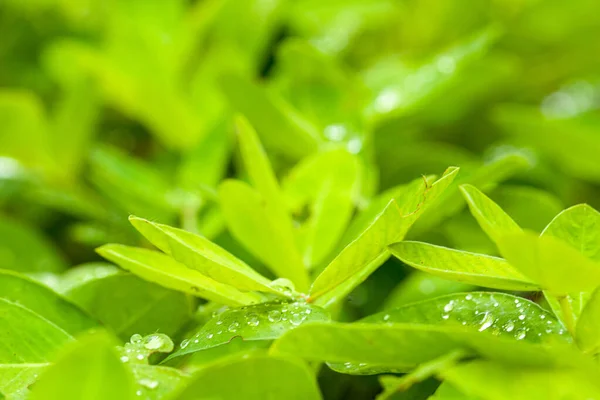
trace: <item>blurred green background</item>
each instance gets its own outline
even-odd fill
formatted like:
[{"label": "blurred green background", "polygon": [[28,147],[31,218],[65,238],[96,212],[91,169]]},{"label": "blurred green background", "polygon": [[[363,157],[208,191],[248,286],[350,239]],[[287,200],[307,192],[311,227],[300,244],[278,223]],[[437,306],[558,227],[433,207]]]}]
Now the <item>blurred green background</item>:
[{"label": "blurred green background", "polygon": [[[98,260],[92,249],[106,242],[141,243],[126,219],[130,213],[202,233],[256,266],[257,262],[229,235],[217,201],[216,186],[224,177],[244,175],[236,148],[232,117],[241,112],[255,126],[281,178],[301,159],[320,150],[343,146],[361,159],[361,187],[356,209],[364,208],[376,194],[425,174],[440,173],[449,165],[461,166],[460,180],[482,187],[523,227],[540,231],[563,207],[582,202],[600,207],[600,6],[597,0],[492,0],[488,1],[294,0],[3,0],[0,4],[0,268],[26,272],[48,282],[73,265]],[[397,304],[430,295],[436,291],[435,279],[414,274],[402,281],[407,271],[391,260],[349,298],[347,320],[377,311],[384,303]],[[462,249],[492,253],[496,251],[458,200],[450,199],[444,211],[417,224],[411,236]],[[374,378],[329,377],[333,383],[324,387],[327,398],[344,398],[350,378],[358,398],[377,387]]]}]

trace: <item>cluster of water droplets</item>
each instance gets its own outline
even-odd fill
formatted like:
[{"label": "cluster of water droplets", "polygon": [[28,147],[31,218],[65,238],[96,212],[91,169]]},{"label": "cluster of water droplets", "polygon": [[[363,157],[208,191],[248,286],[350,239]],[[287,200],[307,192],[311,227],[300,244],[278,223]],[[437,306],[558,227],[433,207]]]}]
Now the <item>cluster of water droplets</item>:
[{"label": "cluster of water droplets", "polygon": [[158,333],[154,333],[144,337],[139,334],[132,335],[129,342],[125,343],[124,347],[119,347],[118,349],[121,355],[120,360],[125,363],[148,364],[148,359],[151,354],[158,352],[162,352],[167,353],[172,351],[174,347],[172,340],[166,335]]},{"label": "cluster of water droplets", "polygon": [[180,344],[180,349],[185,349],[191,344],[200,344],[210,346],[211,342],[215,345],[229,341],[232,337],[237,336],[245,337],[253,335],[261,326],[266,325],[265,330],[271,328],[276,324],[287,324],[286,329],[292,329],[298,326],[307,320],[313,311],[311,307],[306,302],[300,301],[295,302],[284,303],[276,303],[270,307],[264,304],[253,306],[248,306],[237,309],[231,309],[216,315],[197,333],[193,337],[183,340]]},{"label": "cluster of water droplets", "polygon": [[[500,301],[494,300],[494,296],[486,293],[469,293],[460,298],[453,298],[444,303],[440,303],[438,307],[441,322],[451,324],[472,327],[481,332],[488,332],[494,335],[511,335],[517,340],[527,339],[540,342],[546,335],[562,335],[566,332],[561,324],[536,305],[526,300],[507,296]],[[392,322],[389,314],[385,314],[381,317],[384,322]],[[497,298],[506,296],[498,293]]]}]

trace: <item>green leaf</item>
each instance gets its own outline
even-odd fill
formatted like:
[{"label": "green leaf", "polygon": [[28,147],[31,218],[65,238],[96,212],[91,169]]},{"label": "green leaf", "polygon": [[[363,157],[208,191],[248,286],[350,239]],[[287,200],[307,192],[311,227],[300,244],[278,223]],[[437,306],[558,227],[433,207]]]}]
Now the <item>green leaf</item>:
[{"label": "green leaf", "polygon": [[117,271],[109,274],[94,271],[98,266],[91,265],[76,268],[69,271],[71,273],[76,272],[80,279],[78,284],[71,283],[68,289],[62,293],[68,298],[98,320],[107,328],[124,340],[128,340],[135,333],[143,335],[159,331],[170,336],[174,335],[192,318],[193,304],[189,297],[182,293],[167,289],[139,278],[134,275]]},{"label": "green leaf", "polygon": [[0,217],[0,268],[13,270],[21,272],[57,272],[66,269],[66,264],[55,245],[46,238],[38,231],[19,222]]},{"label": "green leaf", "polygon": [[447,381],[444,381],[438,388],[434,395],[427,400],[482,400],[481,398],[467,395],[463,393],[456,388]]},{"label": "green leaf", "polygon": [[[405,323],[428,325],[438,328],[443,327],[464,327],[466,331],[483,332],[499,337],[525,341],[533,343],[542,343],[571,342],[561,323],[550,313],[544,310],[536,304],[528,300],[505,293],[473,292],[448,295],[407,305],[375,314],[362,319],[358,322],[363,323],[394,324]],[[331,368],[337,371],[345,373],[361,374],[379,372],[380,368],[368,364],[362,365],[331,364]]]},{"label": "green leaf", "polygon": [[594,290],[600,283],[600,264],[589,259],[569,245],[551,236],[539,236],[531,232],[524,232],[520,234],[505,235],[498,240],[497,244],[501,253],[509,263],[542,287],[556,295],[563,295],[577,291]]},{"label": "green leaf", "polygon": [[[315,378],[307,366],[293,358],[280,356],[252,355],[244,358],[235,358],[226,360],[210,365],[193,376],[189,384],[173,400],[181,400],[214,399],[229,400],[246,399],[250,400],[277,399],[302,400],[316,400],[321,398]],[[231,377],[235,377],[235,385],[231,381]]]},{"label": "green leaf", "polygon": [[308,287],[308,278],[307,273],[302,264],[300,255],[290,231],[283,227],[284,231],[281,236],[281,221],[277,220],[275,215],[271,213],[269,207],[261,195],[251,187],[243,182],[234,180],[226,180],[219,186],[219,197],[223,213],[229,229],[234,237],[257,258],[266,264],[277,276],[289,279],[295,284],[298,290],[303,291]]},{"label": "green leaf", "polygon": [[277,302],[275,303],[265,303],[234,309],[227,310],[211,319],[197,332],[191,337],[182,342],[179,350],[169,356],[169,359],[227,344],[235,337],[239,337],[245,341],[266,341],[276,339],[288,330],[293,329],[302,324],[313,321],[329,321],[329,314],[321,308],[304,302]]},{"label": "green leaf", "polygon": [[53,354],[66,343],[72,340],[74,336],[97,326],[97,323],[76,307],[46,287],[10,271],[0,271],[0,343],[0,392],[8,395],[25,390],[35,379],[41,370],[47,366]]},{"label": "green leaf", "polygon": [[423,363],[430,361],[455,350],[466,349],[485,358],[510,364],[534,366],[567,366],[584,365],[594,368],[591,360],[582,356],[571,345],[555,342],[551,345],[543,343],[533,343],[513,338],[500,337],[486,332],[476,332],[464,327],[427,325],[415,323],[395,323],[390,324],[372,323],[314,323],[301,326],[285,334],[272,345],[271,352],[275,354],[282,353],[294,355],[310,360],[344,364],[350,370],[354,369],[356,362],[360,368],[362,363],[380,367],[378,372],[406,372]]},{"label": "green leaf", "polygon": [[346,226],[351,218],[354,207],[354,200],[359,178],[359,160],[353,155],[343,149],[320,152],[306,158],[295,166],[283,182],[283,190],[296,214],[301,214],[306,206],[309,210],[309,217],[301,223],[298,234],[302,246],[304,263],[311,268],[317,265],[330,253],[340,240]]},{"label": "green leaf", "polygon": [[202,236],[166,225],[156,223],[140,218],[131,216],[130,221],[134,227],[156,246],[179,262],[219,282],[230,285],[244,291],[259,291],[280,293],[269,285],[270,281],[259,274],[246,264],[222,248]]},{"label": "green leaf", "polygon": [[110,339],[105,334],[97,334],[80,339],[60,355],[55,364],[45,370],[32,390],[31,400],[59,399],[70,400],[104,399],[129,400],[135,399],[133,381],[131,374],[119,359]]},{"label": "green leaf", "polygon": [[8,301],[20,305],[44,320],[55,325],[69,334],[74,336],[93,328],[99,324],[79,308],[45,286],[38,283],[20,274],[10,271],[4,271],[0,270],[0,299]]},{"label": "green leaf", "polygon": [[508,233],[520,233],[522,230],[499,206],[472,185],[462,185],[459,187],[473,215],[481,227],[494,242],[501,236]]},{"label": "green leaf", "polygon": [[131,368],[135,381],[136,395],[146,400],[158,400],[165,399],[181,387],[187,383],[188,376],[177,369],[161,366],[142,364],[128,364]]},{"label": "green leaf", "polygon": [[315,280],[311,288],[310,296],[312,300],[323,306],[330,305],[342,298],[363,281],[389,257],[387,246],[396,241],[402,240],[414,222],[419,216],[447,187],[452,181],[459,170],[456,168],[449,168],[442,177],[430,186],[425,184],[421,189],[417,189],[416,193],[407,192],[399,205],[393,199],[370,226],[356,239],[343,249],[341,253],[337,256]]},{"label": "green leaf", "polygon": [[600,289],[596,289],[588,300],[580,314],[576,327],[576,341],[582,351],[596,355],[600,350]]},{"label": "green leaf", "polygon": [[156,283],[164,287],[180,291],[220,303],[233,306],[251,304],[259,301],[260,297],[250,293],[243,293],[232,287],[215,281],[191,269],[161,253],[149,250],[115,244],[109,244],[98,248],[97,252],[107,259],[148,281]]},{"label": "green leaf", "polygon": [[531,291],[539,290],[539,285],[529,280],[503,259],[486,255],[467,252],[419,242],[407,241],[393,244],[389,248],[391,253],[400,260],[411,267],[451,280],[497,289]]},{"label": "green leaf", "polygon": [[588,258],[594,261],[600,262],[600,213],[589,205],[585,204],[579,204],[563,211],[556,216],[548,225],[541,234],[545,236],[551,236],[559,239],[576,249],[582,254]]},{"label": "green leaf", "polygon": [[263,88],[245,78],[233,75],[227,75],[221,81],[221,87],[227,98],[235,110],[245,115],[256,128],[267,148],[280,152],[292,158],[298,159],[316,150],[320,135],[317,129],[307,121],[282,99],[271,93],[267,93]]},{"label": "green leaf", "polygon": [[[593,208],[585,204],[580,204],[564,210],[557,215],[542,232],[542,236],[551,236],[561,240],[576,249],[582,254],[588,258],[596,262],[600,261],[600,246],[597,241],[598,237],[598,228],[600,221],[600,214]],[[580,316],[592,292],[586,292],[580,292],[570,293],[566,295],[566,300],[572,313],[573,320],[576,322]],[[565,318],[564,311],[562,310],[558,300],[549,293],[547,293],[546,298],[552,308],[561,318]]]},{"label": "green leaf", "polygon": [[488,400],[503,400],[507,399],[524,400],[557,400],[570,398],[584,399],[597,398],[600,394],[600,386],[597,382],[597,376],[590,371],[586,372],[573,369],[527,368],[503,365],[486,361],[475,361],[459,365],[442,372],[441,376],[465,394]]}]

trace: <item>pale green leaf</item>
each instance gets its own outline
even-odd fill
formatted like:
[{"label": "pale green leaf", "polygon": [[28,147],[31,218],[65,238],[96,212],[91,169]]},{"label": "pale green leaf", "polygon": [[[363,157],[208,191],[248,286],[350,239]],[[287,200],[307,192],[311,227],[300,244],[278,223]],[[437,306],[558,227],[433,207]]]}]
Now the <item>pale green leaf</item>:
[{"label": "pale green leaf", "polygon": [[596,289],[588,300],[580,314],[580,316],[576,326],[576,340],[580,348],[586,353],[597,354],[600,350],[600,289]]},{"label": "pale green leaf", "polygon": [[503,400],[507,399],[524,400],[592,399],[600,396],[600,387],[598,383],[597,376],[591,373],[574,369],[530,368],[507,366],[487,361],[473,361],[449,369],[441,373],[442,377],[467,395],[487,400]]},{"label": "pale green leaf", "polygon": [[250,304],[260,301],[260,296],[249,293],[243,293],[232,287],[215,281],[194,270],[188,268],[170,257],[156,251],[114,244],[110,244],[99,247],[97,251],[100,255],[144,279],[158,284],[167,288],[180,291],[220,303],[234,306]]},{"label": "pale green leaf", "polygon": [[52,399],[75,400],[92,400],[99,399],[130,400],[135,398],[134,393],[133,379],[126,367],[119,359],[110,339],[103,334],[96,334],[81,339],[63,351],[53,366],[45,370],[33,388],[31,398],[33,400],[48,400]]},{"label": "pale green leaf", "polygon": [[450,280],[499,289],[531,291],[539,290],[539,285],[527,278],[503,259],[486,255],[467,252],[419,242],[406,241],[393,244],[389,247],[392,254],[406,264],[418,269]]},{"label": "pale green leaf", "polygon": [[359,160],[353,155],[342,149],[338,149],[318,153],[305,159],[295,166],[283,182],[283,190],[294,212],[302,217],[304,207],[308,208],[309,215],[307,219],[302,222],[297,234],[302,245],[304,263],[311,268],[317,265],[330,253],[339,241],[342,234],[353,214],[355,193],[359,178]]},{"label": "pale green leaf", "polygon": [[589,205],[585,204],[579,204],[563,211],[556,216],[548,225],[541,234],[545,236],[552,236],[572,246],[589,259],[600,262],[600,213]]},{"label": "pale green leaf", "polygon": [[505,235],[498,240],[497,244],[501,253],[508,262],[529,278],[539,284],[542,288],[551,292],[556,295],[564,295],[571,292],[593,290],[600,284],[600,264],[588,259],[574,248],[560,240],[548,235],[542,236],[529,232],[518,234]]},{"label": "pale green leaf", "polygon": [[219,246],[202,236],[166,225],[156,223],[140,218],[131,216],[130,221],[134,227],[148,239],[153,244],[176,260],[190,268],[194,269],[219,282],[230,285],[244,291],[259,291],[279,293],[269,285],[270,281],[259,274],[246,264]]},{"label": "pale green leaf", "polygon": [[271,213],[269,207],[261,195],[251,187],[243,182],[234,180],[227,180],[219,186],[219,198],[223,213],[229,229],[234,237],[257,258],[266,264],[277,276],[289,279],[295,284],[298,290],[303,291],[308,287],[308,275],[302,264],[300,255],[290,231],[285,228],[283,233],[281,229],[281,221],[277,220],[275,215]]},{"label": "pale green leaf", "polygon": [[473,215],[481,227],[494,242],[501,236],[508,233],[520,233],[522,230],[500,207],[475,187],[471,185],[461,185],[459,188],[463,195]]},{"label": "pale green leaf", "polygon": [[[306,365],[293,358],[281,356],[257,355],[227,359],[211,365],[201,370],[192,377],[190,382],[178,395],[174,396],[174,400],[207,400],[211,399],[230,400],[246,399],[251,400],[277,400],[281,399],[298,400],[317,400],[321,398],[315,377]],[[235,382],[231,381],[232,377],[235,377]]]}]

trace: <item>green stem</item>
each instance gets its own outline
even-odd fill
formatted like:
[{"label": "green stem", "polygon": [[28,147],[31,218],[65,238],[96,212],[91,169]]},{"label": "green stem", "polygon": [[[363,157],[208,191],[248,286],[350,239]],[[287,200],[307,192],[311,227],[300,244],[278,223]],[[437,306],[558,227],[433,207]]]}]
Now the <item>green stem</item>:
[{"label": "green stem", "polygon": [[567,329],[574,338],[575,335],[575,321],[573,309],[569,300],[568,296],[561,296],[557,298],[557,299],[561,308],[563,319],[566,325]]}]

